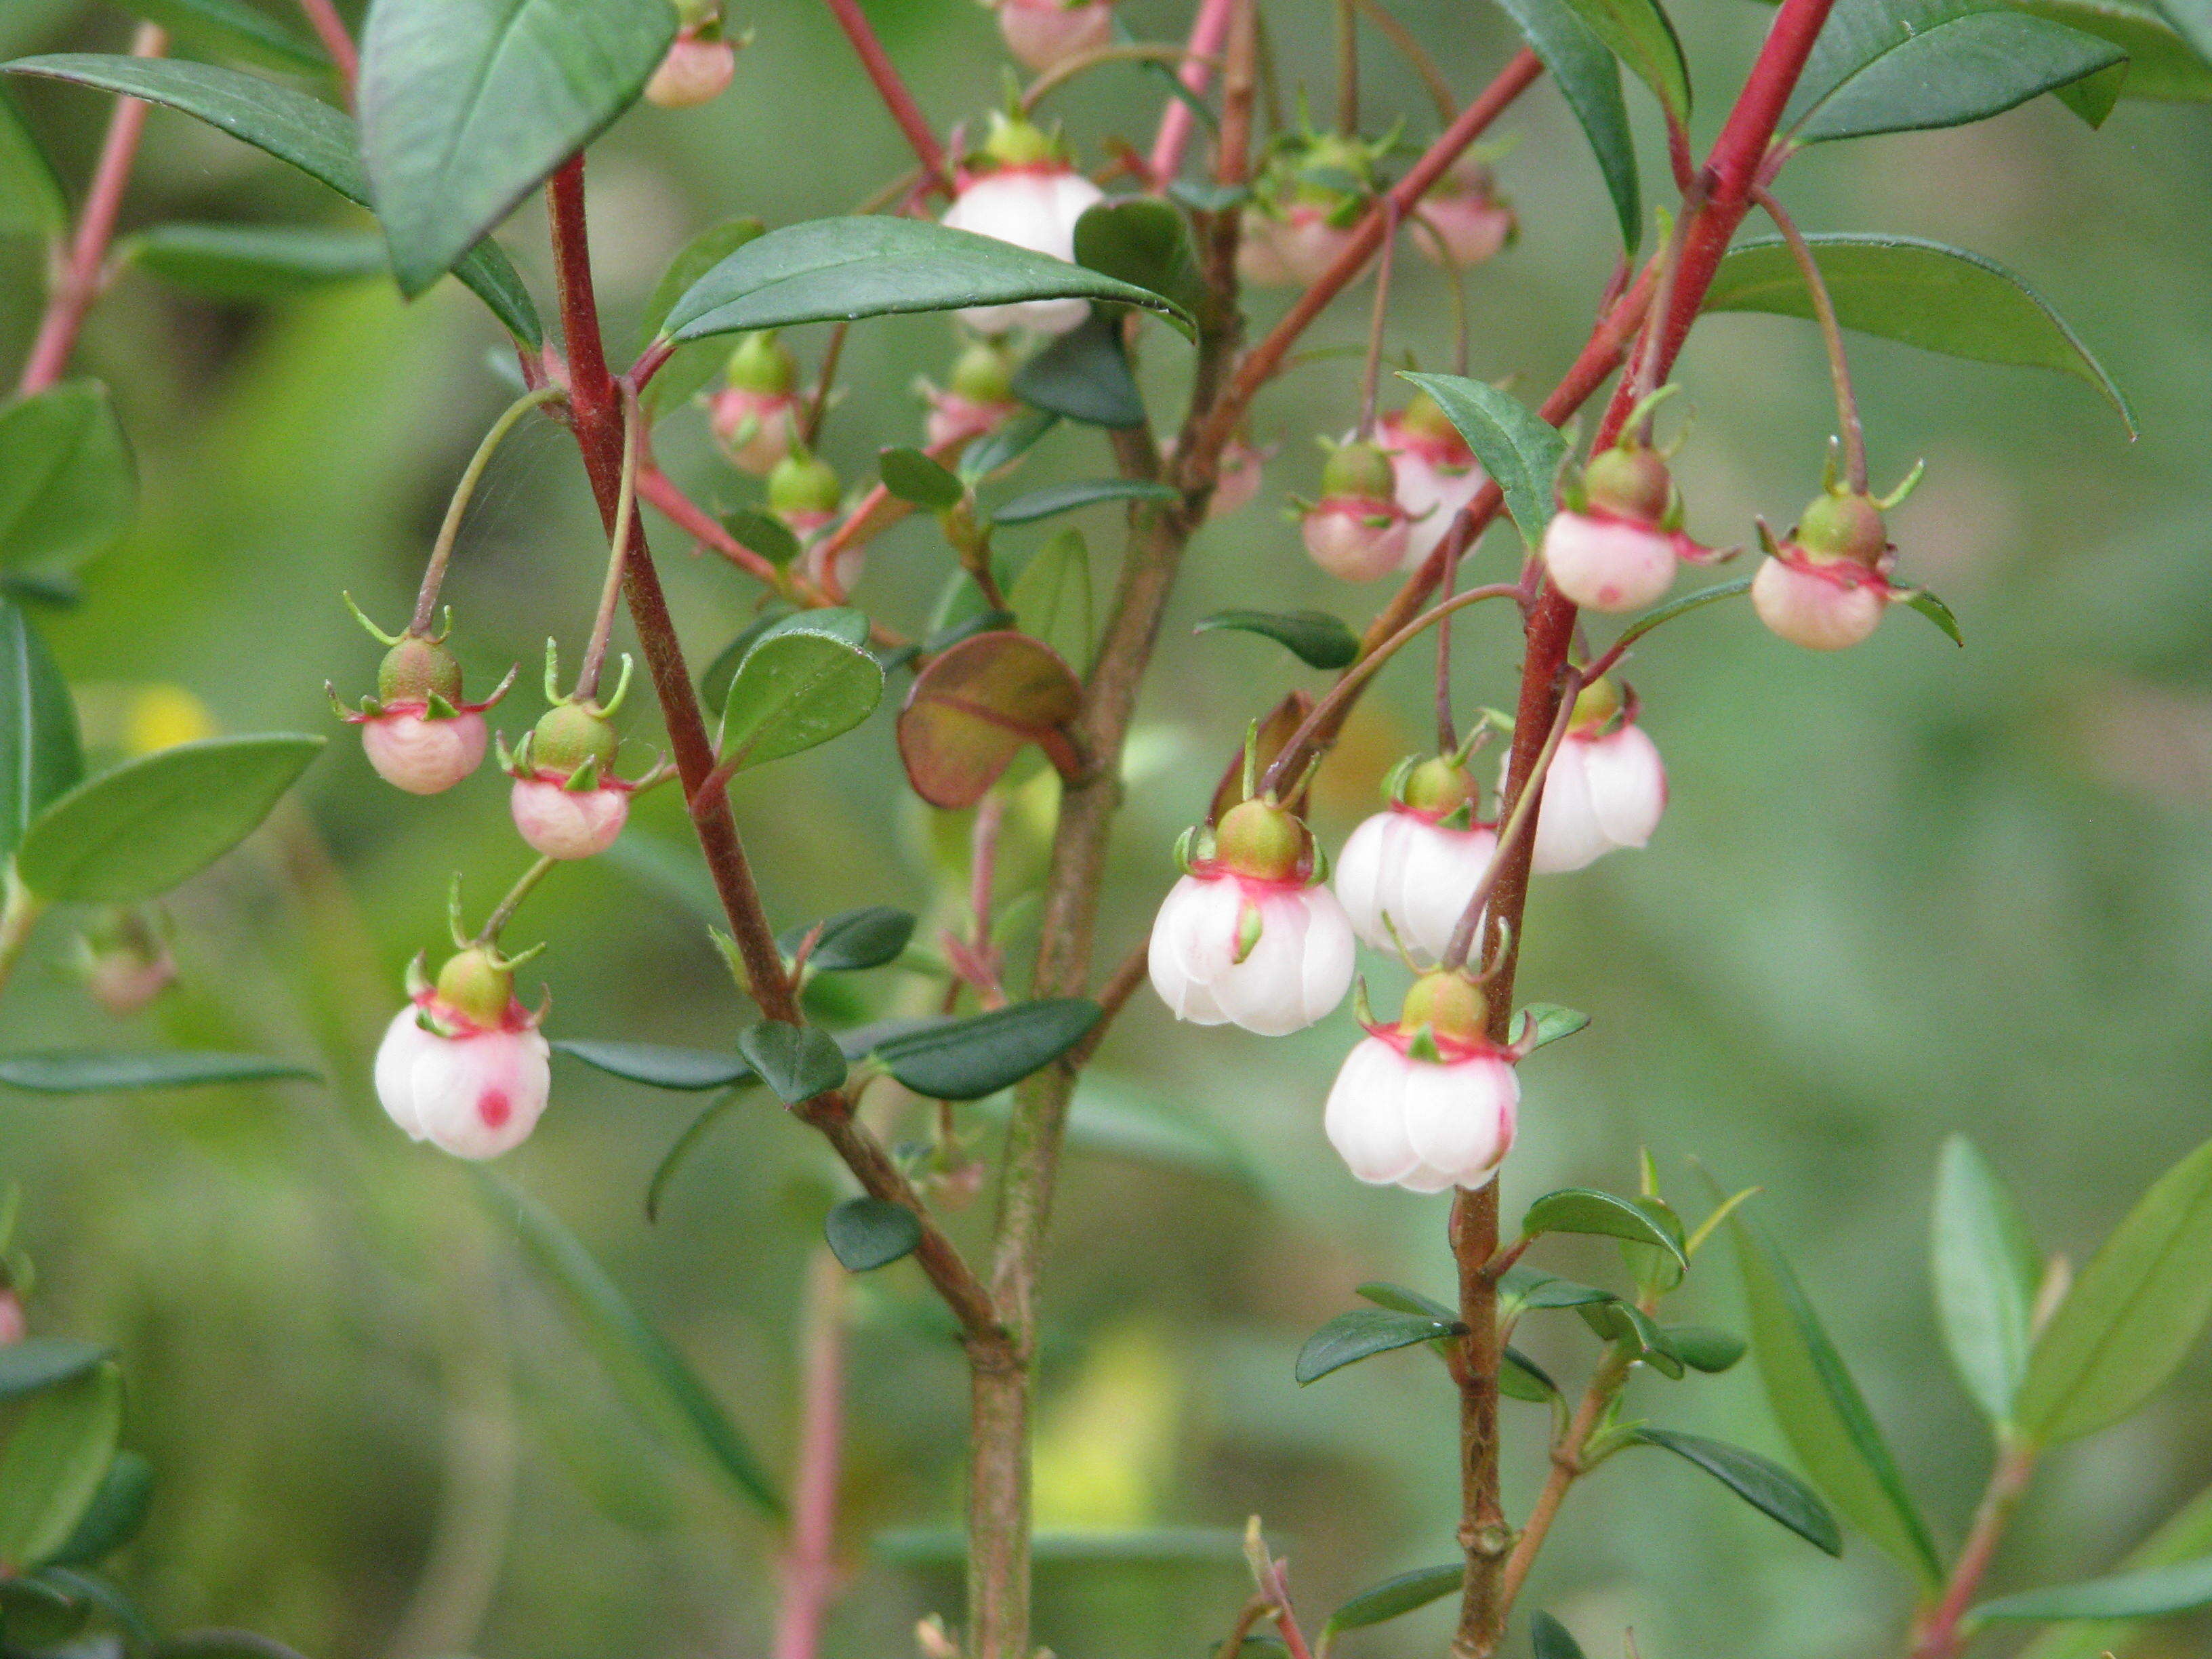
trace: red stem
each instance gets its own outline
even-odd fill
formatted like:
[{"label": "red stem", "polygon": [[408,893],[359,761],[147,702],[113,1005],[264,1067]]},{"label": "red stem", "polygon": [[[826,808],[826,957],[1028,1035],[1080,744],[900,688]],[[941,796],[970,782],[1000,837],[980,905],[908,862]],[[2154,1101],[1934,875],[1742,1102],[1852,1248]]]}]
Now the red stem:
[{"label": "red stem", "polygon": [[751,575],[772,586],[777,581],[777,568],[771,562],[738,543],[719,522],[691,500],[656,465],[647,463],[638,471],[637,487],[640,498],[648,501],[695,539],[711,547]]},{"label": "red stem", "polygon": [[[129,181],[149,106],[134,98],[118,98],[111,118],[87,198],[65,262],[59,270],[18,384],[18,396],[28,397],[52,387],[64,374],[85,317],[103,286],[103,268],[122,199]],[[167,32],[152,24],[142,24],[133,37],[132,55],[156,58],[166,52]]]},{"label": "red stem", "polygon": [[[1202,0],[1186,47],[1188,56],[1178,73],[1179,82],[1194,97],[1203,93],[1209,79],[1208,62],[1221,56],[1239,0]],[[1164,191],[1180,173],[1183,151],[1194,122],[1194,113],[1184,99],[1172,97],[1165,106],[1148,166],[1154,190]]]},{"label": "red stem", "polygon": [[791,1535],[782,1569],[783,1594],[772,1651],[773,1659],[817,1659],[823,1621],[836,1584],[834,1547],[842,1436],[845,1359],[844,1324],[847,1275],[832,1255],[819,1249],[810,1270],[801,1380],[802,1410],[793,1490]]},{"label": "red stem", "polygon": [[878,93],[921,163],[926,175],[950,194],[953,185],[945,155],[933,131],[855,0],[826,0]]},{"label": "red stem", "polygon": [[299,0],[300,7],[332,61],[348,108],[354,106],[359,68],[358,50],[345,23],[330,0]]},{"label": "red stem", "polygon": [[1922,1626],[1912,1647],[1912,1659],[1956,1659],[1966,1643],[1960,1627],[2001,1543],[2013,1512],[2032,1479],[2036,1459],[2034,1448],[2014,1444],[2002,1450],[1975,1516],[1969,1534],[1954,1566],[1941,1601]]}]

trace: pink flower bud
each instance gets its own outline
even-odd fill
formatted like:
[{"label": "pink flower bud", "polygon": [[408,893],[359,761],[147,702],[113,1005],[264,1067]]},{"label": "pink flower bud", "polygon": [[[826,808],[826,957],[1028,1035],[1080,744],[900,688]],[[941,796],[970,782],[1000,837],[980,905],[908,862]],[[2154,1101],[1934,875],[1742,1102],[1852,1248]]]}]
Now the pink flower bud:
[{"label": "pink flower bud", "polygon": [[1109,0],[1091,0],[1091,3],[1063,4],[1060,0],[1000,0],[996,9],[1001,34],[1010,52],[1028,69],[1040,73],[1050,70],[1066,60],[1109,44],[1112,30],[1112,10]]},{"label": "pink flower bud", "polygon": [[1425,561],[1444,538],[1459,511],[1479,493],[1488,478],[1465,441],[1425,393],[1406,410],[1384,416],[1378,423],[1378,442],[1394,461],[1396,485],[1395,500],[1409,521],[1405,566],[1413,568]]},{"label": "pink flower bud", "polygon": [[1310,288],[1338,261],[1353,240],[1355,227],[1333,223],[1335,210],[1316,203],[1292,203],[1276,216],[1248,208],[1242,219],[1237,270],[1246,283],[1263,287]]},{"label": "pink flower bud", "polygon": [[1432,1058],[1416,1057],[1411,1036],[1382,1028],[1355,1046],[1342,1066],[1327,1101],[1323,1122],[1328,1138],[1353,1175],[1364,1182],[1432,1194],[1453,1187],[1479,1188],[1492,1177],[1515,1137],[1519,1094],[1516,1071],[1504,1054],[1486,1045],[1431,1040]]},{"label": "pink flower bud", "polygon": [[[1054,159],[1003,167],[964,179],[942,223],[1064,260],[1073,261],[1075,223],[1085,210],[1103,199],[1103,191],[1087,178]],[[957,315],[981,334],[996,335],[1021,325],[1048,334],[1064,333],[1082,323],[1088,313],[1088,301],[1071,298],[966,308]]]},{"label": "pink flower bud", "polygon": [[386,704],[381,713],[360,719],[365,751],[373,767],[387,782],[410,793],[426,795],[444,792],[471,774],[481,763],[487,747],[487,727],[480,711],[465,707],[442,717],[431,714],[424,704]]},{"label": "pink flower bud", "polygon": [[772,393],[731,386],[714,394],[709,404],[709,426],[723,454],[732,466],[750,475],[765,477],[790,453],[800,411],[799,397],[793,393]]},{"label": "pink flower bud", "polygon": [[1856,645],[1870,635],[1878,625],[1890,599],[1887,584],[1863,567],[1845,560],[1814,561],[1785,548],[1781,555],[1764,558],[1752,582],[1751,599],[1757,614],[1767,628],[1784,640],[1809,650],[1834,651]]},{"label": "pink flower bud", "polygon": [[679,31],[662,62],[647,84],[643,96],[655,106],[669,108],[684,108],[704,105],[720,95],[729,85],[734,75],[735,49],[733,44],[718,34],[709,40],[688,28]]},{"label": "pink flower bud", "polygon": [[1282,1035],[1310,1025],[1337,1007],[1351,986],[1355,949],[1351,925],[1334,893],[1295,878],[1273,881],[1235,873],[1217,866],[1200,865],[1176,884],[1161,907],[1150,936],[1149,968],[1153,988],[1177,1018],[1204,1025],[1230,1022],[1262,1035]]},{"label": "pink flower bud", "polygon": [[1535,831],[1532,867],[1540,874],[1579,870],[1612,850],[1644,847],[1657,824],[1668,799],[1664,767],[1655,744],[1638,726],[1626,722],[1610,732],[1570,731],[1560,744],[1547,775]]},{"label": "pink flower bud", "polygon": [[21,1298],[13,1287],[0,1290],[0,1346],[11,1346],[23,1340],[27,1334],[27,1320]]},{"label": "pink flower bud", "polygon": [[1362,582],[1376,580],[1404,567],[1411,531],[1404,512],[1395,501],[1361,497],[1325,497],[1304,516],[1302,532],[1305,550],[1323,569],[1346,581]]},{"label": "pink flower bud", "polygon": [[1542,554],[1551,580],[1561,593],[1577,605],[1608,613],[1642,609],[1662,595],[1674,580],[1677,537],[1664,529],[1608,514],[1560,509],[1551,520],[1542,540]]},{"label": "pink flower bud", "polygon": [[967,398],[953,390],[932,392],[925,423],[925,441],[931,450],[961,444],[988,435],[1021,407],[1016,401],[980,402]]},{"label": "pink flower bud", "polygon": [[[427,988],[394,1018],[378,1051],[374,1074],[378,1096],[388,1115],[412,1139],[427,1140],[459,1157],[479,1160],[499,1156],[527,1138],[544,1109],[550,1092],[549,1045],[518,1003],[496,1026],[480,1026]],[[443,1029],[426,1029],[425,1018]]]},{"label": "pink flower bud", "polygon": [[1415,246],[1432,262],[1464,269],[1485,263],[1503,249],[1516,228],[1513,209],[1497,199],[1488,167],[1464,162],[1451,172],[1420,204],[1411,228]]},{"label": "pink flower bud", "polygon": [[1353,928],[1371,947],[1395,953],[1393,933],[1418,966],[1427,967],[1438,961],[1497,851],[1496,836],[1489,825],[1450,830],[1407,806],[1395,805],[1361,823],[1347,841],[1336,864],[1334,885]]},{"label": "pink flower bud", "polygon": [[561,860],[588,858],[605,850],[618,836],[627,820],[629,789],[615,783],[586,789],[572,789],[556,777],[543,777],[515,780],[509,804],[516,828],[527,844],[543,855]]}]

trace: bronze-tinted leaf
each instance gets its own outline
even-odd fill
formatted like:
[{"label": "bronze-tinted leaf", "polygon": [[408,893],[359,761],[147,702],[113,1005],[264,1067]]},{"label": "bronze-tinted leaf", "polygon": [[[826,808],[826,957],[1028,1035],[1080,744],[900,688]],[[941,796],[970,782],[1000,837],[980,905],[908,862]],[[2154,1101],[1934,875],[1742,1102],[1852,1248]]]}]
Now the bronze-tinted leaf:
[{"label": "bronze-tinted leaf", "polygon": [[1025,743],[1037,743],[1065,776],[1077,761],[1065,729],[1078,710],[1081,690],[1074,675],[1056,652],[1023,634],[1001,630],[976,635],[944,652],[917,676],[896,726],[900,752],[912,787],[929,804],[951,811],[973,806],[991,788]]}]

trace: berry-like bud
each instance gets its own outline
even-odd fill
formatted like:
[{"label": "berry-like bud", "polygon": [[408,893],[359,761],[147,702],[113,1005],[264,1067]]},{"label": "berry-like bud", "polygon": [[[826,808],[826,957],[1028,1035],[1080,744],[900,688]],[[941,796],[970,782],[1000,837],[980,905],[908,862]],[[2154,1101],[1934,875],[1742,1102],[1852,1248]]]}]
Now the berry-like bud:
[{"label": "berry-like bud", "polygon": [[513,968],[502,962],[490,947],[477,945],[460,950],[442,966],[435,981],[436,1000],[478,1026],[496,1026],[507,1018],[514,999]]},{"label": "berry-like bud", "polygon": [[842,501],[842,484],[835,470],[817,455],[796,452],[778,463],[768,477],[767,495],[769,510],[804,539],[834,519]]},{"label": "berry-like bud", "polygon": [[955,363],[947,388],[940,390],[922,384],[930,406],[925,428],[926,441],[933,450],[963,442],[988,434],[1019,408],[1012,388],[1012,369],[1003,349],[992,342],[971,342]]},{"label": "berry-like bud", "polygon": [[1674,538],[1665,531],[1631,520],[1560,508],[1547,526],[1540,548],[1547,574],[1560,592],[1578,606],[1606,612],[1639,610],[1658,599],[1673,584],[1676,565]]},{"label": "berry-like bud", "polygon": [[441,644],[422,635],[411,633],[404,635],[388,651],[379,666],[377,696],[381,702],[425,704],[433,695],[457,705],[463,696],[463,671],[458,660]]},{"label": "berry-like bud", "polygon": [[1339,496],[1391,500],[1396,488],[1395,471],[1390,457],[1378,444],[1358,440],[1336,447],[1325,463],[1322,477],[1323,499]]},{"label": "berry-like bud", "polygon": [[1266,800],[1253,798],[1238,804],[1223,816],[1215,835],[1216,860],[1227,871],[1263,880],[1287,880],[1296,874],[1308,855],[1308,833],[1295,815]]},{"label": "berry-like bud", "polygon": [[1090,0],[1090,3],[1066,4],[1060,0],[1000,0],[995,9],[1002,37],[1012,54],[1026,67],[1038,73],[1048,71],[1065,61],[1109,44],[1112,32],[1112,9],[1109,0]]},{"label": "berry-like bud", "polygon": [[549,709],[532,730],[529,756],[533,767],[567,778],[591,762],[602,775],[614,766],[621,739],[611,721],[593,703],[568,701]]},{"label": "berry-like bud", "polygon": [[735,44],[722,37],[718,26],[708,30],[681,29],[645,88],[646,100],[665,108],[689,108],[709,103],[726,89],[734,76]]},{"label": "berry-like bud", "polygon": [[1816,559],[1848,559],[1871,570],[1879,568],[1890,544],[1881,508],[1863,493],[1825,493],[1808,506],[1791,539],[1798,548]]},{"label": "berry-like bud", "polygon": [[1449,532],[1455,517],[1488,481],[1466,441],[1431,398],[1420,392],[1401,410],[1384,416],[1378,424],[1379,442],[1395,463],[1396,501],[1409,523],[1405,564],[1411,568],[1426,560]]},{"label": "berry-like bud", "polygon": [[1674,489],[1668,465],[1656,451],[1641,445],[1627,447],[1610,447],[1592,456],[1583,470],[1582,485],[1589,508],[1656,528],[1668,517]]},{"label": "berry-like bud", "polygon": [[1450,756],[1434,756],[1420,761],[1407,772],[1400,787],[1399,801],[1409,810],[1431,820],[1447,817],[1462,807],[1470,807],[1476,803],[1478,791],[1471,775]]},{"label": "berry-like bud", "polygon": [[1356,440],[1334,448],[1323,469],[1322,498],[1303,516],[1301,534],[1308,552],[1325,569],[1346,581],[1375,580],[1401,567],[1410,538],[1407,515],[1396,499],[1396,474],[1390,456],[1373,442]]},{"label": "berry-like bud", "polygon": [[1470,1046],[1486,1042],[1487,1000],[1480,986],[1462,972],[1429,971],[1415,981],[1405,995],[1399,1024],[1401,1031],[1410,1037],[1425,1025],[1440,1042]]},{"label": "berry-like bud", "polygon": [[1601,677],[1583,687],[1577,696],[1570,718],[1570,732],[1589,735],[1597,734],[1611,724],[1625,708],[1625,699],[1618,684],[1608,677]]},{"label": "berry-like bud", "polygon": [[472,774],[484,757],[489,732],[481,713],[464,707],[449,717],[434,718],[396,706],[362,721],[364,750],[375,770],[386,781],[410,793],[428,795],[444,792]]},{"label": "berry-like bud", "polygon": [[1059,162],[1058,147],[1050,135],[1024,116],[997,110],[991,112],[991,131],[980,153],[1000,167],[1035,167]]},{"label": "berry-like bud", "polygon": [[[995,164],[990,170],[963,176],[956,198],[943,217],[943,224],[1072,262],[1076,222],[1087,209],[1103,200],[1103,191],[1061,160],[1050,139],[1030,123],[1000,118],[982,159]],[[965,308],[957,315],[979,333],[995,336],[1020,326],[1050,334],[1064,333],[1079,325],[1088,314],[1088,301],[1071,297]]]},{"label": "berry-like bud", "polygon": [[732,352],[725,374],[730,387],[768,396],[785,397],[794,390],[798,379],[798,366],[791,352],[781,343],[774,330],[746,333]]},{"label": "berry-like bud", "polygon": [[1491,169],[1480,162],[1464,160],[1455,165],[1423,199],[1410,228],[1414,244],[1431,261],[1463,270],[1491,259],[1510,242],[1517,227],[1514,210],[1497,197]]},{"label": "berry-like bud", "polygon": [[1805,648],[1825,651],[1848,648],[1872,635],[1889,604],[1900,596],[1887,578],[1893,558],[1881,507],[1863,493],[1831,489],[1809,504],[1787,544],[1772,548],[1753,578],[1750,597],[1762,623],[1779,636]]}]

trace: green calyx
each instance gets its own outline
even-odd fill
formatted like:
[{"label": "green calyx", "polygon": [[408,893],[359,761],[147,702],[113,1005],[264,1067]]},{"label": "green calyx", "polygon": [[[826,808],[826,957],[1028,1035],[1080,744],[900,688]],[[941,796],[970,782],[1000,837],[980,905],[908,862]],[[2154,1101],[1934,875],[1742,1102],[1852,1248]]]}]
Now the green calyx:
[{"label": "green calyx", "polygon": [[570,777],[589,766],[600,775],[610,771],[615,762],[621,738],[612,722],[594,702],[570,702],[551,708],[538,722],[530,737],[529,756],[532,766]]},{"label": "green calyx", "polygon": [[1610,724],[1624,708],[1624,699],[1619,686],[1610,678],[1601,678],[1586,687],[1577,695],[1569,729],[1578,732],[1597,731]]},{"label": "green calyx", "polygon": [[726,381],[732,388],[768,396],[789,396],[797,382],[797,363],[788,350],[781,345],[774,331],[746,334],[732,353],[726,369]]},{"label": "green calyx", "polygon": [[1421,975],[1406,993],[1398,1028],[1409,1036],[1425,1028],[1436,1036],[1462,1045],[1474,1045],[1486,1040],[1487,1000],[1480,987],[1462,971],[1439,969]]},{"label": "green calyx", "polygon": [[1263,799],[1243,800],[1223,816],[1214,833],[1214,853],[1218,862],[1234,873],[1266,880],[1288,880],[1297,874],[1307,854],[1308,837],[1304,826],[1294,814]]},{"label": "green calyx", "polygon": [[1388,453],[1371,441],[1356,441],[1336,447],[1325,463],[1322,477],[1322,498],[1347,497],[1388,501],[1395,499],[1396,485],[1395,467]]},{"label": "green calyx", "polygon": [[776,464],[767,481],[768,504],[771,512],[781,518],[800,517],[815,520],[836,511],[842,501],[842,483],[833,467],[812,453],[795,450]]},{"label": "green calyx", "polygon": [[1428,441],[1440,443],[1463,444],[1464,439],[1442,409],[1428,393],[1420,391],[1396,414],[1396,425],[1401,430]]},{"label": "green calyx", "polygon": [[439,972],[435,984],[437,999],[479,1026],[495,1027],[504,1023],[514,1000],[514,963],[499,956],[495,950],[487,945],[470,945],[448,959]]},{"label": "green calyx", "polygon": [[1667,464],[1656,449],[1640,446],[1609,448],[1592,456],[1583,470],[1582,486],[1587,505],[1613,516],[1648,525],[1659,525],[1668,518],[1674,500],[1674,483]]},{"label": "green calyx", "polygon": [[1053,137],[1022,115],[994,111],[992,115],[992,130],[980,153],[1000,167],[1042,167],[1060,161],[1059,147]]},{"label": "green calyx", "polygon": [[1808,505],[1791,538],[1802,551],[1817,560],[1849,560],[1870,569],[1877,567],[1888,548],[1888,535],[1880,507],[1865,494],[1842,491],[1825,493]]},{"label": "green calyx", "polygon": [[434,698],[452,706],[462,701],[463,672],[457,659],[438,642],[424,635],[412,633],[401,636],[383,658],[378,672],[377,696],[380,703],[430,703]]},{"label": "green calyx", "polygon": [[1400,804],[1432,820],[1444,819],[1465,809],[1471,812],[1479,803],[1479,787],[1466,769],[1453,757],[1439,756],[1425,758],[1409,767],[1397,781],[1394,797]]},{"label": "green calyx", "polygon": [[953,394],[976,404],[1006,404],[1013,400],[1012,371],[1004,354],[996,347],[981,341],[969,345],[957,360],[950,375],[948,390]]}]

